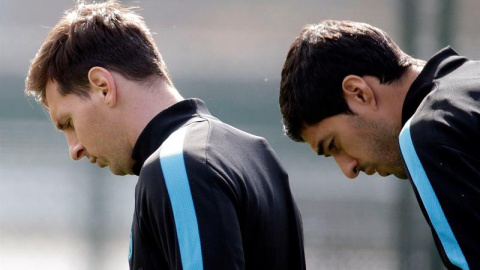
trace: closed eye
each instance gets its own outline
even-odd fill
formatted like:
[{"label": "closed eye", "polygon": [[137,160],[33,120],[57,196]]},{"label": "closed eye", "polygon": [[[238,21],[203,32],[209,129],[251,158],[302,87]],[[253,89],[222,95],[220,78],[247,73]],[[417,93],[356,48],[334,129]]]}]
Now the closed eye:
[{"label": "closed eye", "polygon": [[326,152],[325,157],[330,157],[332,153],[334,153],[337,148],[336,143],[335,145],[335,141],[336,140],[332,139],[329,144],[328,146],[327,153]]},{"label": "closed eye", "polygon": [[72,123],[71,119],[67,119],[64,123],[64,124],[61,125],[61,128],[62,130],[67,129],[74,129],[73,122]]},{"label": "closed eye", "polygon": [[329,152],[330,152],[337,149],[335,142],[335,141],[333,138],[330,142],[329,146],[328,147]]}]

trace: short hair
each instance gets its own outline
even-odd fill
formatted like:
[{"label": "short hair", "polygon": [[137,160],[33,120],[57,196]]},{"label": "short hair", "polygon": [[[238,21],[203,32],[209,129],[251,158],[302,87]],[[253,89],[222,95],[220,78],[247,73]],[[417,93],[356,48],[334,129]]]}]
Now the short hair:
[{"label": "short hair", "polygon": [[290,47],[282,70],[280,88],[279,103],[283,119],[284,131],[293,141],[304,142],[301,133],[304,126],[316,124],[328,117],[344,113],[351,114],[342,92],[342,81],[346,76],[351,75],[363,76],[367,75],[374,76],[383,84],[391,83],[400,78],[411,64],[411,57],[402,52],[399,48],[383,30],[364,23],[345,21],[326,20],[319,23],[305,26]]},{"label": "short hair", "polygon": [[48,106],[45,92],[46,84],[50,81],[56,81],[59,85],[58,90],[62,95],[73,94],[88,98],[90,92],[88,77],[89,70],[96,65],[118,73],[131,80],[140,81],[146,80],[153,75],[158,75],[166,80],[168,84],[172,85],[167,68],[160,54],[153,38],[142,17],[135,12],[133,7],[123,6],[114,0],[110,0],[102,3],[87,4],[83,1],[78,2],[74,8],[66,11],[64,15],[50,32],[31,63],[25,83],[25,94],[34,97],[45,106]]}]

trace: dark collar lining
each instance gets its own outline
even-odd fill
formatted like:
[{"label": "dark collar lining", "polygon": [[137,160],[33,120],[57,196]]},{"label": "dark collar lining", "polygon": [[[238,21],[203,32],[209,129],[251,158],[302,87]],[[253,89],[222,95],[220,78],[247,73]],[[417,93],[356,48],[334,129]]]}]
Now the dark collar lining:
[{"label": "dark collar lining", "polygon": [[417,78],[412,84],[408,90],[402,110],[402,126],[411,118],[424,98],[434,89],[433,85],[434,83],[433,81],[441,69],[446,66],[447,62],[453,61],[458,58],[450,59],[454,56],[459,56],[451,47],[446,47],[433,56],[427,63]]},{"label": "dark collar lining", "polygon": [[152,153],[156,151],[168,136],[190,119],[197,115],[206,115],[211,116],[204,102],[199,99],[188,99],[177,103],[159,113],[150,121],[140,135],[135,145],[132,153],[132,157],[136,162],[133,168],[133,172],[138,176],[145,161]]}]

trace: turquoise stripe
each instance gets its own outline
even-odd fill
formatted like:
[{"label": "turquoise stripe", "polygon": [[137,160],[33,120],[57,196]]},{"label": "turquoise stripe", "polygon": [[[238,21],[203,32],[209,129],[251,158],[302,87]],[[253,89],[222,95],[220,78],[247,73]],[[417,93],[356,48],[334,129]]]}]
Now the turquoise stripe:
[{"label": "turquoise stripe", "polygon": [[172,207],[177,234],[179,246],[182,265],[184,270],[199,270],[203,269],[203,263],[201,247],[197,219],[184,160],[183,151],[183,146],[187,128],[184,127],[171,134],[167,140],[162,144],[160,152],[160,161]]},{"label": "turquoise stripe", "polygon": [[469,269],[467,262],[448,222],[440,204],[417,154],[412,141],[410,129],[410,120],[407,121],[400,134],[400,148],[412,180],[419,193],[421,200],[427,212],[431,222],[442,244],[446,254],[451,263],[465,270]]},{"label": "turquoise stripe", "polygon": [[129,245],[129,249],[128,260],[131,260],[133,253],[133,230],[131,230]]}]

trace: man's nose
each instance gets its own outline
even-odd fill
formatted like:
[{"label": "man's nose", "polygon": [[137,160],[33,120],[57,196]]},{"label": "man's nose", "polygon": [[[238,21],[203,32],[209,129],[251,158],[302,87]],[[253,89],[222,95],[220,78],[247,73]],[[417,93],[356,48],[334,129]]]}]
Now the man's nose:
[{"label": "man's nose", "polygon": [[343,152],[339,152],[339,153],[332,154],[337,164],[340,168],[345,176],[352,179],[357,177],[359,174],[359,165],[358,160],[354,158]]},{"label": "man's nose", "polygon": [[78,140],[75,133],[71,132],[67,133],[66,134],[67,141],[69,148],[69,153],[72,159],[74,160],[78,160],[82,159],[85,155],[86,150],[85,148]]}]

